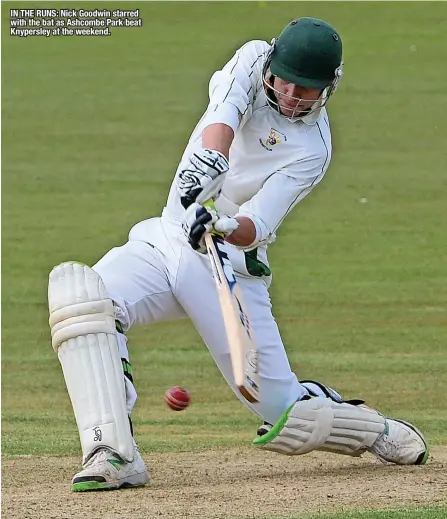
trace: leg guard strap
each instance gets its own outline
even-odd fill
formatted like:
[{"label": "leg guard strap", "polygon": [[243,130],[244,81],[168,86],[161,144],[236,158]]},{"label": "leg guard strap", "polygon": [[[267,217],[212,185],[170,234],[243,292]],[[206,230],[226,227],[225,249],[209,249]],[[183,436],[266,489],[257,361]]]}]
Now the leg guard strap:
[{"label": "leg guard strap", "polygon": [[317,381],[311,380],[300,380],[300,382],[307,390],[311,396],[324,396],[330,398],[336,402],[341,403],[345,402],[354,405],[360,405],[365,403],[365,401],[361,399],[353,399],[347,400],[343,399],[339,393],[330,387],[323,384]]}]

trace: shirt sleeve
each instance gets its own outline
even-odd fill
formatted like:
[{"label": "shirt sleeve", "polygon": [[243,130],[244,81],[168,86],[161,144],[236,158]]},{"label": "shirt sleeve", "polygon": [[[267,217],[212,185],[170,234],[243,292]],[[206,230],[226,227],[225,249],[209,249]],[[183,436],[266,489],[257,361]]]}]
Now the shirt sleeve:
[{"label": "shirt sleeve", "polygon": [[325,156],[317,156],[304,161],[300,161],[276,172],[269,177],[256,195],[240,206],[237,216],[246,216],[255,220],[263,230],[261,238],[257,245],[266,244],[274,240],[274,235],[282,222],[296,204],[303,200],[323,178],[325,174],[330,161],[330,155],[328,151]]},{"label": "shirt sleeve", "polygon": [[210,102],[203,123],[203,127],[216,123],[223,123],[228,125],[236,132],[242,118],[252,104],[255,95],[258,89],[262,84],[262,69],[265,57],[270,47],[266,42],[254,40],[247,43],[238,50],[230,61],[220,70],[214,73],[209,83],[209,94]]}]

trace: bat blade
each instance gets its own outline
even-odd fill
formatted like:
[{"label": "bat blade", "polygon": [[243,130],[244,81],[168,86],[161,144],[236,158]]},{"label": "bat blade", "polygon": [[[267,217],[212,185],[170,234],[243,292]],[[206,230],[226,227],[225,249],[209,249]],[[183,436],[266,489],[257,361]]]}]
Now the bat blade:
[{"label": "bat blade", "polygon": [[215,235],[207,234],[205,240],[217,289],[229,345],[234,378],[237,386],[242,395],[250,402],[254,403],[259,401],[259,388],[258,355],[253,333],[243,297],[241,288],[237,282],[232,265],[227,253],[223,239]]}]

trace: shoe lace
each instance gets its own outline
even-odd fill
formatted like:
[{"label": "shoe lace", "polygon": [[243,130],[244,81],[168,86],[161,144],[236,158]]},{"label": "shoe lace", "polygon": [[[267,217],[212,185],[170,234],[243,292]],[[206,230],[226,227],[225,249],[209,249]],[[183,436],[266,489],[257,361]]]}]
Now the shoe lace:
[{"label": "shoe lace", "polygon": [[399,445],[384,432],[376,441],[380,442],[379,446],[375,448],[375,453],[379,460],[385,465],[392,464],[393,462],[387,460],[383,455],[393,458],[398,450]]},{"label": "shoe lace", "polygon": [[111,456],[115,456],[115,454],[109,450],[105,448],[102,448],[97,451],[93,455],[88,461],[85,465],[84,468],[90,467],[96,465],[105,461]]}]

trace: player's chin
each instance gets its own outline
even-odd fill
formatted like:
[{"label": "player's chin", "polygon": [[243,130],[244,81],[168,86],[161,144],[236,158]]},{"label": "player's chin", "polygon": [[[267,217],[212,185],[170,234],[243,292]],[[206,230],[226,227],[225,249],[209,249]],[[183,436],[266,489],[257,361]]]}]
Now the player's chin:
[{"label": "player's chin", "polygon": [[280,105],[280,111],[282,115],[288,117],[292,117],[294,114],[294,109],[287,108],[283,106]]},{"label": "player's chin", "polygon": [[280,105],[281,113],[283,115],[287,117],[298,117],[304,115],[306,112],[306,110],[300,107],[291,107],[283,105]]}]

